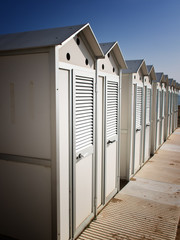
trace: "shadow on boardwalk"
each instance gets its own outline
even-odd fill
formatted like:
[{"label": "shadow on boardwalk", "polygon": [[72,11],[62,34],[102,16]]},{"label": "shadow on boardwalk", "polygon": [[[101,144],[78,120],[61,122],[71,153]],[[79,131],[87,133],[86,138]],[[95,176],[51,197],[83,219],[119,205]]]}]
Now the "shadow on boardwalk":
[{"label": "shadow on boardwalk", "polygon": [[92,222],[79,237],[82,240],[95,239],[134,240],[161,240],[180,240],[179,231],[177,235],[177,231],[180,214],[180,129],[177,129],[161,147],[157,152],[144,166],[122,190],[118,193],[100,213],[97,217],[97,219]]}]

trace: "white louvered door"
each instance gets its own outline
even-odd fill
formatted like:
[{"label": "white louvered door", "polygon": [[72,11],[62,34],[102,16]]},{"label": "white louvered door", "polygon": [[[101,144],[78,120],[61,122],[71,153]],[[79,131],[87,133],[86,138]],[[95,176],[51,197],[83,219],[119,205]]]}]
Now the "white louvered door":
[{"label": "white louvered door", "polygon": [[163,107],[162,109],[163,99],[162,98],[163,94],[162,89],[159,93],[159,147],[161,145],[162,139],[162,113]]},{"label": "white louvered door", "polygon": [[164,141],[164,134],[165,120],[165,92],[166,91],[162,90],[161,95],[161,132],[160,143],[161,145]]},{"label": "white louvered door", "polygon": [[105,137],[106,140],[105,145],[105,195],[106,201],[114,195],[117,191],[116,180],[117,182],[117,164],[118,158],[117,160],[118,152],[118,137],[119,115],[119,77],[115,76],[107,77],[106,77],[105,81],[105,85],[106,91],[105,89],[106,97],[106,104],[105,119],[106,117],[105,124],[105,130],[106,128]]},{"label": "white louvered door", "polygon": [[151,118],[150,120],[151,116],[151,89],[149,88],[147,88],[146,104],[146,126],[149,126],[151,121]]},{"label": "white louvered door", "polygon": [[[73,157],[73,167],[72,171],[73,179],[73,219],[74,231],[77,235],[78,229],[87,224],[93,216],[94,181],[95,172],[94,163],[94,121],[95,103],[94,99],[95,93],[95,71],[77,71],[77,70],[73,72]],[[84,222],[86,219],[86,223]]]},{"label": "white louvered door", "polygon": [[150,157],[150,133],[151,125],[150,127],[151,123],[151,88],[146,87],[145,90],[145,104],[146,102],[145,109],[145,125],[144,123],[145,128],[144,129],[145,139],[143,144],[145,145],[144,148],[145,153],[144,154],[144,159],[143,159],[145,163]]},{"label": "white louvered door", "polygon": [[137,93],[136,108],[136,130],[141,130],[142,126],[142,109],[143,93],[143,88],[138,86],[137,89]]},{"label": "white louvered door", "polygon": [[160,127],[159,129],[160,123],[159,125],[160,113],[160,109],[159,111],[160,105],[160,93],[158,89],[156,91],[156,139],[155,150],[157,150],[159,145],[159,135]]},{"label": "white louvered door", "polygon": [[168,131],[167,136],[168,137],[170,133],[170,95],[171,93],[168,89],[167,95],[168,93],[168,121],[167,126],[168,128],[167,133]]},{"label": "white louvered door", "polygon": [[135,94],[135,100],[134,98],[135,104],[135,135],[134,152],[134,172],[135,172],[140,168],[141,160],[142,142],[142,129],[143,111],[143,87],[139,86],[137,86]]}]

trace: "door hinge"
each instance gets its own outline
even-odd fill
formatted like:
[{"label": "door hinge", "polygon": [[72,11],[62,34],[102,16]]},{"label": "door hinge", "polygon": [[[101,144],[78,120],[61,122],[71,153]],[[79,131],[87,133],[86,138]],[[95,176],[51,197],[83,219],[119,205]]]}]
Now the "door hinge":
[{"label": "door hinge", "polygon": [[98,85],[96,81],[95,86],[95,91],[97,94],[98,90]]},{"label": "door hinge", "polygon": [[97,198],[94,198],[94,205],[96,209],[97,206]]}]

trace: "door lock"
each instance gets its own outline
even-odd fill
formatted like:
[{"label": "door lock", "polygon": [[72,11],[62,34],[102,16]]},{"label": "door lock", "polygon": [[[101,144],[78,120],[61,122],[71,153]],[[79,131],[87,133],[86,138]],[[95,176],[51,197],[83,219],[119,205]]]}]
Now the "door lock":
[{"label": "door lock", "polygon": [[76,158],[76,160],[79,160],[83,158],[85,156],[80,153]]},{"label": "door lock", "polygon": [[107,143],[108,145],[113,143],[117,140],[111,140],[113,141],[109,140],[108,141]]}]

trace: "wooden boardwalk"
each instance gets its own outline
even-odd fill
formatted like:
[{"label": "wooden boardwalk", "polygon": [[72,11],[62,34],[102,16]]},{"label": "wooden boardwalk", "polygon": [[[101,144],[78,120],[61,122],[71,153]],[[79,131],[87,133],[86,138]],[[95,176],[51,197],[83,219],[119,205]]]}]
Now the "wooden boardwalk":
[{"label": "wooden boardwalk", "polygon": [[177,240],[176,236],[180,213],[180,129],[177,129],[161,147],[157,152],[143,167],[132,179],[109,203],[92,222],[78,238],[80,240],[90,240],[99,239],[106,240],[106,239],[117,240]]}]

